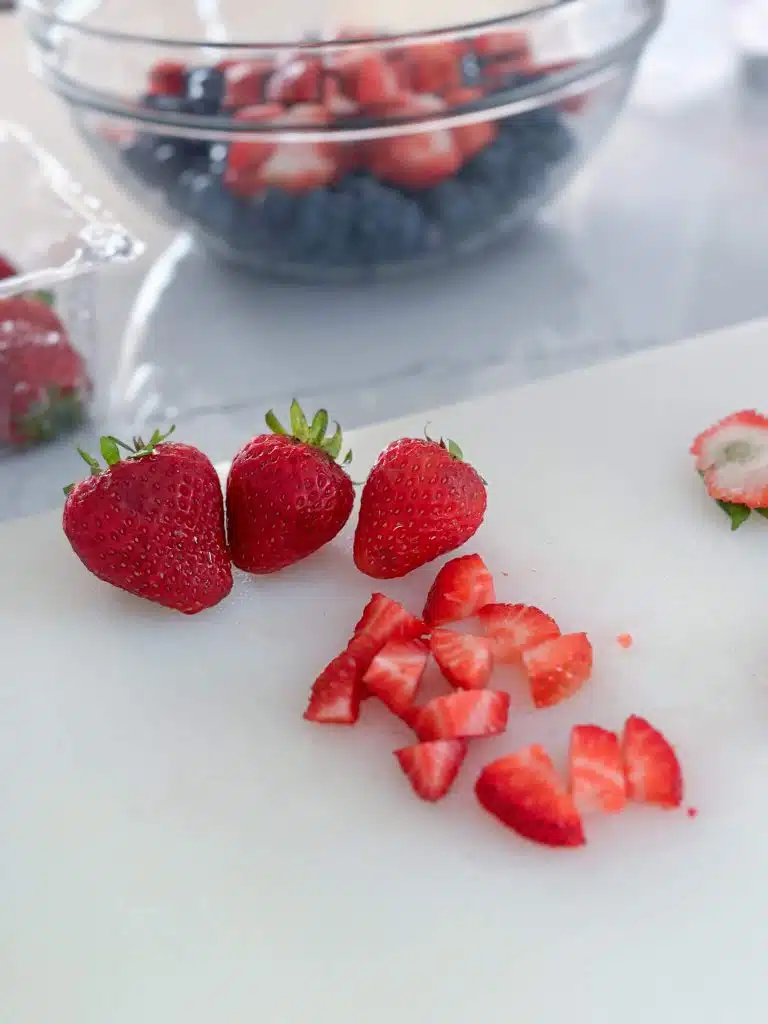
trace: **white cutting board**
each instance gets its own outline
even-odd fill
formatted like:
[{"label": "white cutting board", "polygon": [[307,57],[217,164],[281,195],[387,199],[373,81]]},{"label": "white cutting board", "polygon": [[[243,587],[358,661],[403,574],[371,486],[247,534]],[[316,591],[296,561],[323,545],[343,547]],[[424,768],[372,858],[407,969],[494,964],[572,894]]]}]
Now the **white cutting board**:
[{"label": "white cutting board", "polygon": [[[608,1024],[765,1022],[768,845],[768,523],[759,519],[731,535],[724,515],[706,499],[686,450],[697,431],[736,407],[768,407],[768,324],[754,325],[353,435],[358,477],[387,441],[425,426],[456,438],[489,482],[488,522],[471,544],[496,572],[500,599],[536,603],[556,615],[564,630],[588,630],[597,652],[594,678],[578,697],[555,709],[533,712],[521,700],[506,737],[475,743],[456,789],[441,805],[428,806],[413,797],[390,752],[408,733],[369,702],[356,730],[313,727],[301,720],[309,685],[318,669],[341,647],[373,585],[352,569],[348,536],[310,561],[271,579],[239,579],[230,601],[191,620],[136,601],[91,579],[70,554],[54,515],[0,529],[0,641],[5,658],[0,683],[0,1018],[4,1024],[300,1024]],[[579,851],[551,851],[523,842],[478,809],[471,788],[483,762],[537,739],[561,760],[571,723],[595,721],[616,728],[630,711],[646,715],[678,745],[696,818],[640,808],[588,825],[589,846]],[[384,588],[418,611],[435,566]],[[636,639],[627,652],[614,639],[625,630]]]}]

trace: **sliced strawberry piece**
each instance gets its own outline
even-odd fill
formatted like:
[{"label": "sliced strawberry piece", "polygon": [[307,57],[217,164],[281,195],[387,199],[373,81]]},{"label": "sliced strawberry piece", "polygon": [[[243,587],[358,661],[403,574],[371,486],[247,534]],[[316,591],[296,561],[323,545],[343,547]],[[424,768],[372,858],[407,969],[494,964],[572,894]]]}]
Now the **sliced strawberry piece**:
[{"label": "sliced strawberry piece", "polygon": [[488,58],[507,57],[530,58],[531,51],[526,35],[518,31],[501,31],[480,35],[475,38],[473,49],[477,56]]},{"label": "sliced strawberry piece", "polygon": [[[261,138],[252,140],[234,140],[229,147],[224,180],[228,187],[236,194],[247,197],[257,191],[256,173],[261,166],[274,152],[277,146],[277,138]],[[261,122],[268,123],[275,122],[285,114],[284,108],[277,104],[260,104],[241,109],[233,117],[238,121],[257,123]]]},{"label": "sliced strawberry piece", "polygon": [[508,721],[510,698],[508,692],[485,690],[462,691],[435,698],[418,710],[409,721],[421,740],[464,738],[496,735],[505,731]]},{"label": "sliced strawberry piece", "polygon": [[0,254],[0,281],[17,275],[18,271],[16,267],[7,259]]},{"label": "sliced strawberry piece", "polygon": [[396,750],[394,754],[416,793],[424,800],[434,802],[439,800],[447,794],[454,782],[467,753],[468,745],[464,739],[446,739],[419,743],[412,746]]},{"label": "sliced strawberry piece", "polygon": [[361,48],[337,55],[332,58],[331,67],[338,76],[344,95],[356,104],[363,108],[377,107],[400,99],[403,93],[402,87],[395,69],[378,49]]},{"label": "sliced strawberry piece", "polygon": [[427,664],[429,651],[421,640],[389,640],[374,657],[362,680],[371,693],[378,698],[397,716],[404,716],[412,705]]},{"label": "sliced strawberry piece", "polygon": [[556,637],[524,652],[522,657],[530,685],[534,705],[539,708],[552,706],[574,695],[590,676],[593,660],[592,646],[585,632]]},{"label": "sliced strawberry piece", "polygon": [[[495,120],[486,120],[472,124],[464,125],[453,129],[455,139],[464,161],[469,160],[493,142],[498,137],[498,126]],[[446,93],[446,101],[450,107],[459,107],[482,98],[483,94],[481,89],[458,88]]]},{"label": "sliced strawberry piece", "polygon": [[452,559],[443,565],[437,575],[428,594],[423,614],[425,621],[432,626],[458,621],[469,617],[495,599],[493,579],[481,557],[477,553]]},{"label": "sliced strawberry piece", "polygon": [[622,753],[618,736],[613,732],[594,725],[576,725],[571,731],[569,759],[570,791],[575,804],[582,813],[593,811],[615,813],[623,810],[627,802],[626,786]]},{"label": "sliced strawberry piece", "polygon": [[[579,113],[589,102],[591,91],[585,91],[579,92],[565,98],[557,103],[557,108],[569,113]],[[535,70],[537,74],[552,74],[561,71],[567,70],[575,66],[575,62],[571,61],[560,61],[558,62],[536,66]]]},{"label": "sliced strawberry piece", "polygon": [[308,706],[303,717],[309,721],[324,724],[353,724],[358,720],[362,693],[362,688],[358,661],[346,650],[332,660],[318,677],[312,688]]},{"label": "sliced strawberry piece", "polygon": [[683,780],[681,767],[673,747],[661,733],[642,717],[634,715],[628,718],[625,724],[622,744],[628,796],[635,802],[654,804],[664,808],[678,808],[683,799]]},{"label": "sliced strawberry piece", "polygon": [[498,603],[485,605],[478,613],[478,618],[491,642],[495,661],[499,663],[511,664],[519,661],[523,653],[527,650],[560,635],[559,627],[553,618],[534,606]]},{"label": "sliced strawberry piece", "polygon": [[[461,165],[461,155],[451,129],[437,127],[433,129],[410,134],[396,135],[373,140],[366,147],[369,169],[374,176],[385,182],[407,188],[419,189],[431,187],[454,175]],[[439,114],[447,109],[445,103],[437,97],[411,94],[390,105],[379,110],[382,115],[405,118],[421,118]]]},{"label": "sliced strawberry piece", "polygon": [[430,649],[444,677],[455,687],[468,690],[485,689],[492,673],[493,661],[490,642],[487,638],[458,633],[447,629],[435,629],[430,639]]},{"label": "sliced strawberry piece", "polygon": [[174,61],[162,61],[153,66],[149,73],[149,91],[151,95],[157,95],[179,97],[184,95],[186,88],[186,67],[183,63]]},{"label": "sliced strawberry piece", "polygon": [[410,45],[404,55],[409,68],[409,79],[413,90],[420,93],[439,94],[461,87],[462,81],[461,59],[464,51],[464,46],[454,41]]},{"label": "sliced strawberry piece", "polygon": [[318,58],[292,57],[276,69],[267,83],[266,96],[268,100],[288,105],[320,102],[323,71],[321,62]]},{"label": "sliced strawberry piece", "polygon": [[486,810],[520,835],[535,842],[555,847],[575,847],[584,845],[586,841],[580,816],[572,799],[563,786],[547,753],[541,746],[536,744],[488,764],[482,771],[476,783],[475,790],[478,801]]},{"label": "sliced strawberry piece", "polygon": [[696,437],[691,449],[696,459],[696,467],[702,474],[707,491],[713,499],[744,505],[750,508],[765,508],[768,504],[768,419],[752,409],[733,413]]},{"label": "sliced strawberry piece", "polygon": [[364,609],[361,617],[354,629],[355,637],[362,635],[369,636],[374,643],[379,643],[379,648],[392,639],[415,639],[423,636],[428,632],[426,624],[420,619],[412,615],[397,601],[381,593],[374,593]]},{"label": "sliced strawberry piece", "polygon": [[330,185],[337,176],[339,163],[315,143],[280,143],[276,150],[260,168],[256,176],[257,189],[277,186],[287,192],[302,192]]},{"label": "sliced strawberry piece", "polygon": [[223,103],[225,107],[230,109],[256,106],[263,103],[266,83],[273,69],[271,64],[264,60],[254,60],[250,61],[231,61],[222,69],[225,77],[225,91]]}]

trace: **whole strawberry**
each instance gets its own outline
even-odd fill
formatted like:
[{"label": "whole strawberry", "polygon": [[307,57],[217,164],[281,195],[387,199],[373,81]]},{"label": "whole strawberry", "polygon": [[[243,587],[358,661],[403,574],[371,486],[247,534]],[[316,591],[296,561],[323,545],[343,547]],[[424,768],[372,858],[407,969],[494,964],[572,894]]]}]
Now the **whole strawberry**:
[{"label": "whole strawberry", "polygon": [[[107,464],[104,470],[94,458],[79,450],[91,470],[90,477],[64,490],[67,495],[63,517],[63,529],[74,551],[86,567],[100,579],[133,594],[191,615],[218,604],[232,589],[231,565],[225,541],[223,495],[217,472],[208,458],[194,446],[164,442],[167,436],[155,431],[147,444],[136,438],[131,446],[108,436],[101,439],[101,453]],[[128,454],[121,460],[120,448]]]},{"label": "whole strawberry", "polygon": [[228,538],[232,560],[238,568],[256,574],[275,572],[308,556],[332,540],[348,521],[354,502],[353,484],[343,467],[352,459],[349,451],[341,465],[337,461],[341,453],[342,435],[338,423],[332,437],[327,437],[328,413],[320,409],[310,424],[296,400],[291,404],[291,434],[284,428],[270,410],[265,419],[272,432],[255,437],[240,450],[232,462],[226,488]]},{"label": "whole strawberry", "polygon": [[465,543],[477,531],[483,520],[487,502],[486,488],[480,475],[463,460],[462,451],[452,442],[416,439],[401,439],[388,446],[380,455],[364,486],[354,542],[354,561],[359,570],[369,576],[382,579],[400,577]]},{"label": "whole strawberry", "polygon": [[82,357],[72,345],[64,324],[43,298],[30,294],[0,300],[0,442],[22,448],[52,439],[80,424],[85,418],[92,388]]}]

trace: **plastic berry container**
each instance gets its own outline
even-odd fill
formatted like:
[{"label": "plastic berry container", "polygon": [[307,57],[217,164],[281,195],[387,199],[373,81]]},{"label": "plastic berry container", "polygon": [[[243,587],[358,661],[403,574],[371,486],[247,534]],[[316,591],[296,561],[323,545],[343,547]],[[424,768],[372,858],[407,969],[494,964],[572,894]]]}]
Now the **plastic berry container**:
[{"label": "plastic berry container", "polygon": [[562,190],[618,116],[644,48],[662,16],[663,0],[578,0],[499,7],[497,0],[473,3],[470,22],[464,0],[422,5],[354,5],[355,23],[348,22],[343,1],[331,10],[295,0],[278,5],[249,5],[233,0],[198,6],[187,0],[136,0],[130,5],[104,0],[77,9],[56,0],[29,0],[23,5],[38,72],[69,106],[77,128],[106,169],[146,208],[193,231],[214,253],[263,273],[321,281],[408,272],[475,251],[527,221]]},{"label": "plastic berry container", "polygon": [[75,431],[96,414],[105,384],[105,365],[94,308],[94,297],[99,271],[135,258],[142,250],[141,244],[104,212],[97,200],[84,194],[65,169],[20,128],[0,120],[0,191],[13,199],[0,205],[0,452],[23,451]]}]

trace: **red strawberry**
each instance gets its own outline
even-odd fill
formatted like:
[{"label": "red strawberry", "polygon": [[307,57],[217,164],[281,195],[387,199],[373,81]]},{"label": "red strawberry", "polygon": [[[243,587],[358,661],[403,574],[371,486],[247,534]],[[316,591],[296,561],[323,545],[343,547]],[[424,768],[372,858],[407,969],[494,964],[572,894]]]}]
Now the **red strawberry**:
[{"label": "red strawberry", "polygon": [[696,468],[702,475],[708,493],[716,500],[745,506],[749,509],[762,509],[768,507],[768,418],[751,409],[732,414],[701,433],[694,441],[691,450],[696,460]]},{"label": "red strawberry", "polygon": [[628,796],[632,801],[652,804],[667,808],[676,808],[681,805],[683,797],[683,785],[682,770],[674,749],[664,736],[642,717],[634,715],[629,717],[625,725],[622,744]]},{"label": "red strawberry", "polygon": [[265,88],[265,84],[272,69],[272,65],[268,61],[260,60],[230,62],[226,68],[221,69],[225,77],[225,93],[223,102],[224,108],[235,109],[256,106],[262,104]]},{"label": "red strawberry", "polygon": [[[338,158],[338,147],[328,143],[293,141],[280,141],[265,162],[261,163],[255,175],[253,183],[258,191],[274,185],[288,192],[300,192],[330,185],[340,172],[340,162]],[[331,121],[330,113],[323,105],[306,103],[293,106],[272,123],[287,126],[325,126]]]},{"label": "red strawberry", "polygon": [[320,59],[294,56],[274,71],[267,84],[266,93],[267,100],[289,105],[318,103],[321,98],[321,88],[323,71]]},{"label": "red strawberry", "polygon": [[354,637],[368,637],[374,644],[379,643],[378,650],[391,639],[414,639],[422,636],[428,631],[425,622],[413,616],[398,602],[380,593],[374,593],[364,609],[361,617],[354,629]]},{"label": "red strawberry", "polygon": [[571,730],[569,761],[570,782],[569,786],[572,798],[581,812],[598,811],[606,813],[617,813],[625,808],[627,800],[622,752],[618,737],[615,733],[594,725],[576,725]]},{"label": "red strawberry", "polygon": [[496,662],[508,664],[518,662],[525,651],[559,635],[560,631],[555,620],[536,607],[519,604],[499,604],[487,604],[478,613],[478,617],[491,643]]},{"label": "red strawberry", "polygon": [[423,614],[425,621],[431,625],[440,625],[468,618],[495,599],[493,579],[481,557],[475,554],[454,558],[441,567],[428,594]]},{"label": "red strawberry", "polygon": [[[492,143],[498,135],[498,126],[495,120],[484,120],[470,124],[462,125],[453,129],[454,138],[464,161],[468,161]],[[445,98],[448,105],[452,107],[459,107],[482,98],[484,93],[480,89],[458,88],[447,93]]]},{"label": "red strawberry", "polygon": [[153,66],[149,73],[149,91],[151,95],[161,95],[179,97],[184,95],[186,88],[186,79],[187,69],[183,63],[174,61],[162,61]]},{"label": "red strawberry", "polygon": [[80,424],[85,418],[92,388],[82,357],[72,345],[64,324],[46,302],[31,296],[17,296],[0,301],[0,444],[8,443],[19,448],[50,440]]},{"label": "red strawberry", "polygon": [[420,639],[391,640],[376,654],[363,678],[363,682],[370,692],[377,697],[395,714],[399,716],[406,714],[413,702],[428,661],[428,649]]},{"label": "red strawberry", "polygon": [[[77,557],[99,579],[136,595],[191,615],[218,604],[232,589],[232,572],[225,539],[223,499],[219,479],[213,464],[201,451],[189,445],[164,442],[167,436],[155,431],[147,445],[137,438],[132,447],[111,437],[101,438],[101,453],[108,466],[104,469],[86,453],[80,452],[92,471],[90,477],[68,488],[63,517],[63,529]],[[131,453],[121,461],[120,447]]]},{"label": "red strawberry", "polygon": [[454,782],[466,755],[468,747],[466,741],[461,739],[450,739],[424,742],[395,751],[395,756],[418,796],[427,801],[434,802],[439,800],[447,794]]},{"label": "red strawberry", "polygon": [[4,280],[10,277],[16,276],[18,272],[17,268],[7,259],[0,254],[0,280]]},{"label": "red strawberry", "polygon": [[[557,103],[557,108],[566,112],[573,113],[578,113],[588,104],[591,93],[589,90],[584,92],[579,92],[567,97]],[[575,66],[576,62],[572,61],[561,61],[553,63],[534,66],[534,72],[540,75],[545,74],[551,74],[567,70]]]},{"label": "red strawberry", "polygon": [[405,53],[405,60],[409,69],[409,79],[414,91],[421,93],[440,94],[460,87],[462,83],[461,60],[464,48],[460,43],[453,41],[410,45]]},{"label": "red strawberry", "polygon": [[[328,413],[321,409],[309,424],[298,402],[291,404],[291,433],[285,430],[270,410],[265,420],[273,433],[256,436],[238,452],[231,465],[226,485],[228,538],[233,562],[239,569],[258,574],[271,573],[305,558],[332,540],[348,521],[354,501],[353,485],[343,466],[336,461],[341,452],[342,434],[338,423],[333,437],[327,438]],[[343,465],[351,459],[348,452]]]},{"label": "red strawberry", "polygon": [[549,756],[541,746],[536,744],[488,764],[482,771],[476,783],[475,790],[479,803],[490,813],[519,834],[535,842],[555,847],[575,847],[584,845],[586,841],[580,816],[570,796],[562,785]]},{"label": "red strawberry", "polygon": [[462,545],[472,537],[481,524],[485,513],[487,497],[484,483],[475,470],[463,461],[460,449],[455,444],[416,439],[401,439],[388,446],[380,455],[364,486],[354,542],[354,561],[360,571],[375,578],[391,578],[400,577]]},{"label": "red strawberry", "polygon": [[413,715],[410,723],[421,740],[448,739],[492,736],[504,732],[508,721],[510,697],[507,692],[483,689],[461,691],[435,698],[421,708]]},{"label": "red strawberry", "polygon": [[396,72],[381,53],[375,49],[362,48],[348,51],[332,57],[331,67],[338,76],[344,95],[359,106],[365,108],[376,107],[396,101],[402,96],[402,88]]},{"label": "red strawberry", "polygon": [[[369,169],[374,176],[384,182],[407,188],[420,189],[431,187],[454,175],[461,165],[461,154],[451,129],[436,126],[435,128],[404,134],[393,135],[373,140],[366,147]],[[381,114],[390,117],[407,119],[428,118],[445,112],[446,104],[436,96],[404,94],[400,100],[379,109]]]},{"label": "red strawberry", "polygon": [[430,639],[430,649],[443,675],[453,686],[467,690],[475,690],[485,688],[490,678],[493,666],[493,661],[490,643],[487,638],[458,633],[447,629],[435,629]]},{"label": "red strawberry", "polygon": [[[253,139],[234,139],[230,145],[227,156],[227,164],[224,176],[225,183],[235,194],[247,198],[259,190],[260,186],[258,171],[274,152],[278,144],[277,138],[265,136]],[[278,104],[270,103],[246,107],[238,111],[234,116],[234,120],[251,123],[268,123],[275,122],[285,114],[284,108]]]},{"label": "red strawberry", "polygon": [[518,31],[498,31],[477,36],[474,41],[473,49],[478,56],[488,58],[507,57],[530,58],[530,47],[525,33]]},{"label": "red strawberry", "polygon": [[313,684],[307,709],[303,715],[306,720],[323,724],[354,724],[359,718],[362,689],[358,662],[353,655],[345,651],[332,660]]},{"label": "red strawberry", "polygon": [[589,677],[592,668],[593,654],[591,643],[585,633],[576,633],[556,637],[523,652],[523,663],[527,673],[535,706],[539,708],[552,706],[574,695]]}]

